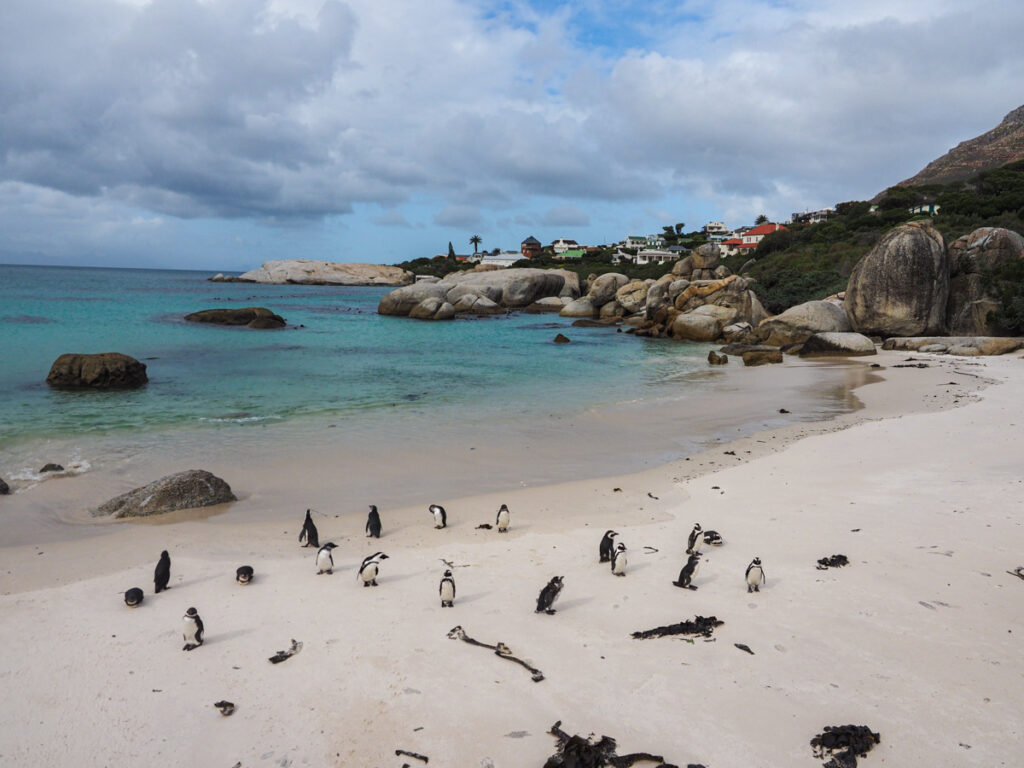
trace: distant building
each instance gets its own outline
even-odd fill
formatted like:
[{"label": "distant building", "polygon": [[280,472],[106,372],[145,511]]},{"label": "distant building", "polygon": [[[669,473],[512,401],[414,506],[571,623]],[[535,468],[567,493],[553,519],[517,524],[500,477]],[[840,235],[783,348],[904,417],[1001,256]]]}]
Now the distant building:
[{"label": "distant building", "polygon": [[703,226],[703,230],[707,235],[720,234],[724,235],[730,232],[728,228],[723,222],[714,221],[710,222]]},{"label": "distant building", "polygon": [[823,222],[836,214],[835,208],[826,208],[813,211],[805,211],[802,213],[793,213],[791,216],[791,223],[808,224],[814,224]]},{"label": "distant building", "polygon": [[768,223],[759,225],[745,231],[739,238],[740,243],[734,243],[732,239],[723,242],[722,245],[730,244],[730,248],[735,248],[727,255],[732,255],[739,252],[754,250],[760,242],[766,235],[777,231],[787,229],[783,225],[775,223]]},{"label": "distant building", "polygon": [[521,252],[509,251],[502,251],[496,254],[483,254],[479,264],[505,268],[509,267],[513,264],[523,259],[525,255]]},{"label": "distant building", "polygon": [[628,235],[626,239],[622,242],[623,247],[628,248],[641,249],[647,247],[647,236],[638,236]]},{"label": "distant building", "polygon": [[556,240],[552,244],[552,249],[555,254],[561,254],[571,249],[575,249],[579,247],[579,245],[575,240],[569,239],[561,238]]},{"label": "distant building", "polygon": [[531,236],[521,242],[521,251],[520,251],[522,258],[533,258],[541,253],[542,245],[539,240]]},{"label": "distant building", "polygon": [[637,253],[634,263],[637,265],[643,265],[655,263],[660,264],[677,261],[680,257],[678,253],[672,252],[667,250],[653,249],[644,249]]},{"label": "distant building", "polygon": [[582,259],[586,249],[580,248],[575,249],[570,249],[562,251],[556,251],[554,258],[560,260],[575,260]]},{"label": "distant building", "polygon": [[925,214],[931,216],[936,215],[939,211],[941,206],[934,203],[927,203],[912,207],[908,210],[912,214]]}]

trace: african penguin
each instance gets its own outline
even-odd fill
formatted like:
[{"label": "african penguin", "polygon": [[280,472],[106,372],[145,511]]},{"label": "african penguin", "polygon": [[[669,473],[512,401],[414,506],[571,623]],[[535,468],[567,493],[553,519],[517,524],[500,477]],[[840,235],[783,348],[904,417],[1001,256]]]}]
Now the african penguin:
[{"label": "african penguin", "polygon": [[316,561],[317,571],[318,575],[324,573],[333,574],[333,561],[332,550],[338,546],[331,542],[327,542],[317,551]]},{"label": "african penguin", "polygon": [[510,522],[510,513],[506,504],[502,504],[497,512],[496,521],[496,525],[498,532],[507,532]]},{"label": "african penguin", "polygon": [[700,524],[696,523],[689,536],[687,545],[686,554],[692,554],[696,552],[699,552],[704,542],[702,528]]},{"label": "african penguin", "polygon": [[696,574],[698,568],[700,557],[700,553],[692,553],[679,574],[678,580],[673,582],[674,586],[696,590],[697,588],[691,584],[692,580]]},{"label": "african penguin", "polygon": [[367,537],[380,538],[381,530],[381,521],[376,505],[369,505],[370,510],[365,528]]},{"label": "african penguin", "polygon": [[306,515],[299,536],[299,540],[303,547],[319,547],[318,532],[316,527],[311,518],[311,510],[307,509]]},{"label": "african penguin", "polygon": [[745,573],[746,580],[748,587],[748,592],[759,592],[759,587],[762,583],[766,583],[766,577],[759,557],[755,557],[748,566]]},{"label": "african penguin", "polygon": [[453,603],[456,593],[456,589],[451,570],[446,570],[440,582],[439,591],[442,607],[453,607]]},{"label": "african penguin", "polygon": [[614,548],[614,537],[618,535],[614,530],[608,530],[602,538],[599,547],[599,562],[607,562],[611,560]]},{"label": "african penguin", "polygon": [[165,549],[161,554],[160,558],[156,566],[154,574],[155,592],[158,593],[169,588],[171,561],[168,553]]},{"label": "african penguin", "polygon": [[617,576],[625,576],[627,563],[626,548],[625,544],[620,542],[617,546],[611,561],[611,572]]},{"label": "african penguin", "polygon": [[144,594],[142,588],[134,587],[127,590],[124,594],[124,598],[125,604],[129,607],[135,607],[142,603],[144,598]]},{"label": "african penguin", "polygon": [[537,601],[537,606],[535,612],[544,612],[552,616],[555,612],[553,605],[557,599],[563,586],[563,576],[557,576],[552,578],[539,594]]},{"label": "african penguin", "polygon": [[242,585],[247,585],[252,581],[254,574],[253,567],[246,565],[236,568],[236,581]]},{"label": "african penguin", "polygon": [[182,628],[185,644],[182,649],[189,652],[203,643],[204,625],[195,607],[189,607],[182,619]]},{"label": "african penguin", "polygon": [[723,540],[719,533],[713,530],[706,530],[703,534],[704,543],[713,546],[722,546]]},{"label": "african penguin", "polygon": [[376,580],[378,574],[379,564],[379,560],[388,559],[387,555],[381,552],[377,552],[363,560],[358,572],[358,577],[362,579],[364,587],[373,586],[378,586]]},{"label": "african penguin", "polygon": [[446,510],[440,505],[433,504],[429,506],[428,510],[434,517],[436,529],[441,529],[446,527]]}]

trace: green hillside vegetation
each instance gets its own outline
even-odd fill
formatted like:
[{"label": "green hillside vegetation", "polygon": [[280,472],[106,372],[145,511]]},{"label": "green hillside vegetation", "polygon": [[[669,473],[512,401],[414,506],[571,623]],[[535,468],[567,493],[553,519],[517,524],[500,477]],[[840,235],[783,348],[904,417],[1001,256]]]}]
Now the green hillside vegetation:
[{"label": "green hillside vegetation", "polygon": [[[746,273],[756,281],[754,289],[768,312],[778,313],[796,304],[825,297],[845,289],[852,268],[879,240],[886,231],[905,221],[930,218],[926,215],[911,215],[910,207],[931,203],[939,205],[939,213],[931,219],[948,242],[983,226],[1004,227],[1024,234],[1024,160],[973,176],[965,181],[916,187],[891,187],[879,202],[877,212],[871,213],[871,203],[860,201],[837,204],[835,216],[822,224],[790,225],[788,229],[767,235],[754,252],[756,263]],[[999,295],[1022,295],[1024,282],[1018,282],[1012,271],[991,278]],[[732,271],[738,272],[750,254],[740,254],[724,261]],[[1009,322],[1017,315],[1004,301],[1004,322]],[[1024,307],[1015,310],[1024,319]]]}]

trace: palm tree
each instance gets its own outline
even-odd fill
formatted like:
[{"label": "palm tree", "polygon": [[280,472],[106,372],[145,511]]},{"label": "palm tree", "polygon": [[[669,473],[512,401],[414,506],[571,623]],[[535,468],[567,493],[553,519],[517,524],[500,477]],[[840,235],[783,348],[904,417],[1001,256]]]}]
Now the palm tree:
[{"label": "palm tree", "polygon": [[473,245],[474,249],[474,254],[477,254],[477,249],[479,245],[482,241],[482,238],[478,235],[473,235],[468,241]]}]

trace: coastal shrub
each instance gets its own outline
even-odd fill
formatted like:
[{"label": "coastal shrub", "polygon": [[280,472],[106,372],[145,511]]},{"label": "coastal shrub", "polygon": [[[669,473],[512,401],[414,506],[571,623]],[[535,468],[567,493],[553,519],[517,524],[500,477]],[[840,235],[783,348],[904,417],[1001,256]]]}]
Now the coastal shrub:
[{"label": "coastal shrub", "polygon": [[986,292],[998,300],[999,308],[989,314],[988,320],[997,324],[1016,334],[1024,333],[1024,259],[1016,259],[1003,263],[991,270],[987,270],[982,273],[982,283]]}]

